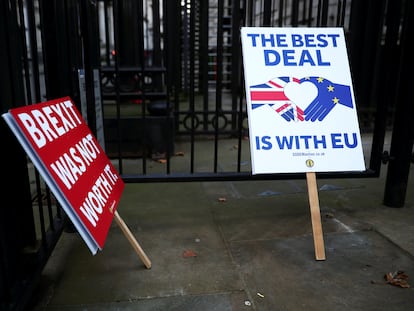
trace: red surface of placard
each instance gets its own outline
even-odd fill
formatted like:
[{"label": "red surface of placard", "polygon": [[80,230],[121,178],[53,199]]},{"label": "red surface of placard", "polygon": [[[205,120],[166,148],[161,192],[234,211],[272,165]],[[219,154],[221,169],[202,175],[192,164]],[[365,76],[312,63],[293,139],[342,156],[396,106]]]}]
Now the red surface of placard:
[{"label": "red surface of placard", "polygon": [[33,151],[43,165],[39,171],[49,176],[60,193],[57,197],[63,196],[66,200],[59,202],[62,206],[71,209],[101,249],[103,248],[114,214],[120,200],[124,187],[123,181],[92,133],[70,97],[65,97],[41,103],[12,109],[8,112],[13,118]]}]

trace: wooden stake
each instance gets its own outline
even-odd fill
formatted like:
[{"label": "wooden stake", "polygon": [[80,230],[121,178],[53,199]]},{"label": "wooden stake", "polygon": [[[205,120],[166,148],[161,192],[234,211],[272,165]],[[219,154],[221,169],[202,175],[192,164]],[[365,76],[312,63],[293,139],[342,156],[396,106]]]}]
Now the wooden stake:
[{"label": "wooden stake", "polygon": [[136,240],[131,232],[125,223],[119,215],[117,211],[115,211],[114,217],[116,222],[120,227],[126,237],[140,258],[143,262],[147,269],[151,269],[151,262],[139,244]]},{"label": "wooden stake", "polygon": [[313,232],[314,244],[316,260],[326,260],[325,252],[321,219],[319,203],[318,194],[317,184],[316,179],[316,174],[313,172],[307,172],[306,175],[308,188],[308,192],[310,207],[312,227]]}]

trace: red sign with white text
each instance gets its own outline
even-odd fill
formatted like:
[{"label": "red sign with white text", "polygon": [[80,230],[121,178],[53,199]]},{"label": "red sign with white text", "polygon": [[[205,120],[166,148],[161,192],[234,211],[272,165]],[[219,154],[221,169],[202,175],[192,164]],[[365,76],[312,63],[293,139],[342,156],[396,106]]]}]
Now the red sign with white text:
[{"label": "red sign with white text", "polygon": [[61,206],[71,208],[73,212],[72,217],[76,216],[81,222],[74,221],[79,225],[83,226],[85,230],[96,243],[98,247],[102,249],[116,209],[120,200],[124,185],[123,181],[111,163],[69,96],[47,102],[11,109],[8,114],[15,122],[32,150],[33,154],[38,157],[39,163],[43,164],[39,171],[44,173],[55,184],[57,192],[57,199],[62,198]]}]

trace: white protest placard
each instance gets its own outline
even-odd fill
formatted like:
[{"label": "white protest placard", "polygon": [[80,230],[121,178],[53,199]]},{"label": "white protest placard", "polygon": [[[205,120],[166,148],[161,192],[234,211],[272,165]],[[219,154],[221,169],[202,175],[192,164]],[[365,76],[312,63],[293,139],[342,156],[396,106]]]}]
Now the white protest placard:
[{"label": "white protest placard", "polygon": [[250,140],[253,174],[308,172],[356,171],[365,171],[363,151],[344,33],[342,28],[306,28],[242,27],[241,34]]}]

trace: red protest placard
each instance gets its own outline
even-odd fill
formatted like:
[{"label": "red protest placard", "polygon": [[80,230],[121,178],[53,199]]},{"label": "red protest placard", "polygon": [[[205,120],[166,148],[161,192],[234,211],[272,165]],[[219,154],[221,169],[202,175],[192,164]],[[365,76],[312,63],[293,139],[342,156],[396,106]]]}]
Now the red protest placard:
[{"label": "red protest placard", "polygon": [[121,178],[83,119],[70,97],[62,98],[41,103],[12,109],[2,115],[9,126],[65,211],[83,238],[93,254],[103,248],[107,234],[124,188],[124,184]]}]

